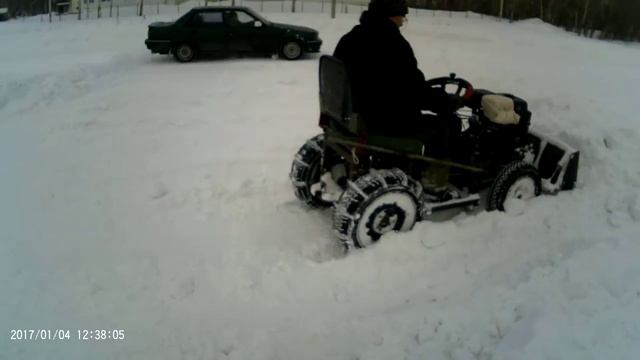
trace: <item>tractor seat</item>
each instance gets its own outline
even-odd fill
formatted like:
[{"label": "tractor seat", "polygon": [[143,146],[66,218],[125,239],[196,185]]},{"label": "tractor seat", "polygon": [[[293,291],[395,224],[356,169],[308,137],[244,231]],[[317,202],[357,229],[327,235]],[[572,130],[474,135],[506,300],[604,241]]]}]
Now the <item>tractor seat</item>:
[{"label": "tractor seat", "polygon": [[482,96],[481,103],[484,115],[494,124],[503,125],[517,125],[520,121],[520,116],[515,111],[514,100],[505,96],[494,94]]},{"label": "tractor seat", "polygon": [[364,119],[353,110],[351,92],[348,76],[344,64],[339,60],[331,56],[323,55],[320,59],[319,79],[320,101],[320,125],[328,136],[355,143],[366,142],[366,145],[406,153],[421,154],[424,146],[423,141],[409,137],[391,136],[364,131],[365,127]]}]

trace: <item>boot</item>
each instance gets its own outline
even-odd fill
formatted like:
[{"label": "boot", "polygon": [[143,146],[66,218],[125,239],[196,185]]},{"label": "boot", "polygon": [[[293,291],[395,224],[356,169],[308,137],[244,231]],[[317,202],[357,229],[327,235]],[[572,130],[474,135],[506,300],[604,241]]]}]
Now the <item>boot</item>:
[{"label": "boot", "polygon": [[449,174],[450,166],[441,164],[433,164],[422,174],[421,183],[425,192],[433,197],[439,202],[447,201],[461,196],[449,183]]}]

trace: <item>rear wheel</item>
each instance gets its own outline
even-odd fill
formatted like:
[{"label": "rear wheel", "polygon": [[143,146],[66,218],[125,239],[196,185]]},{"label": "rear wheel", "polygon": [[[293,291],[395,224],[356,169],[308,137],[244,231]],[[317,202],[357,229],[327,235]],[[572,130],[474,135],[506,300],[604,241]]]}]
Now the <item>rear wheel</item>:
[{"label": "rear wheel", "polygon": [[299,59],[302,55],[303,52],[302,47],[297,41],[289,41],[284,44],[281,49],[281,54],[285,59],[290,60],[294,60]]},{"label": "rear wheel", "polygon": [[347,188],[335,205],[333,224],[334,229],[347,251],[354,247],[363,248],[371,245],[388,232],[398,232],[411,230],[417,220],[419,220],[418,201],[422,193],[422,186],[398,169],[373,171],[359,178],[354,182],[349,183]]},{"label": "rear wheel", "polygon": [[320,178],[322,174],[322,161],[324,154],[324,134],[320,134],[310,139],[299,149],[294,158],[291,169],[290,178],[295,189],[295,194],[297,198],[303,201],[308,205],[314,207],[329,207],[332,203],[322,200],[321,195],[312,192],[312,186],[320,182]]},{"label": "rear wheel", "polygon": [[489,192],[488,199],[488,210],[498,210],[517,215],[523,213],[527,202],[529,200],[540,195],[541,189],[541,180],[537,169],[530,164],[522,161],[516,161],[509,164],[499,172]]},{"label": "rear wheel", "polygon": [[189,44],[183,44],[176,45],[173,49],[173,55],[176,60],[180,62],[188,62],[192,61],[195,57],[196,52],[193,46]]}]

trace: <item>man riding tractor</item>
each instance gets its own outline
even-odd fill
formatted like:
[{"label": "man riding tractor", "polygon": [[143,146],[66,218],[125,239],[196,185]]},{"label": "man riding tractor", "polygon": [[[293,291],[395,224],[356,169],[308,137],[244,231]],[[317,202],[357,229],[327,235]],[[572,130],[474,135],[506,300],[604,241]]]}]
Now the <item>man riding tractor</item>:
[{"label": "man riding tractor", "polygon": [[[340,39],[333,56],[343,62],[348,73],[352,94],[353,112],[361,114],[364,124],[363,135],[373,134],[402,137],[411,136],[424,138],[429,145],[427,152],[431,156],[446,159],[450,157],[452,142],[460,131],[461,123],[454,113],[462,105],[458,97],[449,95],[441,88],[435,89],[427,85],[424,75],[418,68],[414,53],[408,41],[402,36],[400,29],[406,21],[408,7],[405,0],[372,0],[360,18],[360,23]],[[449,197],[457,194],[448,187],[449,166],[441,164],[432,164],[431,169],[421,180],[426,190],[439,197]],[[427,109],[438,116],[426,116],[421,113]]]},{"label": "man riding tractor", "polygon": [[425,80],[410,46],[399,31],[408,9],[404,0],[372,0],[356,26],[339,41],[333,56],[322,56],[320,60],[320,126],[324,132],[308,140],[297,152],[291,167],[290,177],[298,198],[313,207],[333,206],[333,228],[346,250],[369,246],[388,232],[410,230],[416,222],[427,218],[432,212],[457,207],[472,207],[480,204],[480,191],[489,188],[486,200],[488,210],[521,212],[526,201],[540,194],[573,189],[577,179],[579,152],[564,142],[529,129],[531,117],[526,101],[514,95],[473,88],[469,82],[454,75]]}]

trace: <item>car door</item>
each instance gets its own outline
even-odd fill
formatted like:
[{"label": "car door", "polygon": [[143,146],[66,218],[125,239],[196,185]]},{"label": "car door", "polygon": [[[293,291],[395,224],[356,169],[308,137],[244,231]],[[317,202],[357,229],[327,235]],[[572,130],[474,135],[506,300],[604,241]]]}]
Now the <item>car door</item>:
[{"label": "car door", "polygon": [[228,49],[233,52],[259,52],[265,50],[264,37],[265,33],[264,28],[264,24],[254,17],[246,12],[241,10],[228,10],[224,12],[224,19],[228,34]]},{"label": "car door", "polygon": [[201,52],[208,53],[212,53],[224,51],[227,46],[226,31],[223,19],[223,15],[221,11],[212,10],[196,13],[188,24],[191,38]]}]

